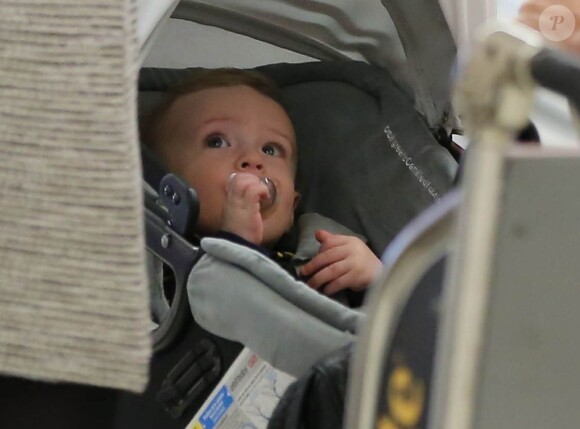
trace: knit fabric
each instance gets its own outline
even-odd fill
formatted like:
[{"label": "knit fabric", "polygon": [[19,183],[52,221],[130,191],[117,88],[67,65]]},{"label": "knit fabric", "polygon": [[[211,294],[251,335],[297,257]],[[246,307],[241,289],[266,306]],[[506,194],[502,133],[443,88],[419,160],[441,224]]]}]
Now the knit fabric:
[{"label": "knit fabric", "polygon": [[136,5],[134,0],[0,0],[0,373],[39,380],[70,382],[141,391],[147,382],[150,350],[148,295],[146,279],[141,186],[136,117],[136,80],[138,72],[136,26]]}]

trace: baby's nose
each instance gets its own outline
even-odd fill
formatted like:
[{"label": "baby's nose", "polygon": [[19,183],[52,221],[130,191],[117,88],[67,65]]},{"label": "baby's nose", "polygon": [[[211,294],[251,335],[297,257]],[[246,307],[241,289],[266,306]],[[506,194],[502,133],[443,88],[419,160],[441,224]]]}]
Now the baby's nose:
[{"label": "baby's nose", "polygon": [[263,165],[260,163],[259,162],[243,161],[241,165],[241,168],[244,169],[254,169],[261,170],[263,169]]},{"label": "baby's nose", "polygon": [[239,167],[243,170],[252,170],[261,171],[264,167],[261,158],[258,154],[247,154],[241,157],[239,161]]}]

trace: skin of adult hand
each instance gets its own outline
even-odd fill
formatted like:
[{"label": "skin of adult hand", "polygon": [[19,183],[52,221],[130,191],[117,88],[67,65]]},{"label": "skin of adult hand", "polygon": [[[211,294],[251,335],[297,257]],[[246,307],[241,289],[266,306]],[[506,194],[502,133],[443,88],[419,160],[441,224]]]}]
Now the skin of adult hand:
[{"label": "skin of adult hand", "polygon": [[321,245],[318,254],[300,269],[300,274],[305,277],[311,276],[307,281],[308,285],[316,290],[322,288],[323,293],[330,296],[343,289],[364,290],[376,278],[382,269],[382,263],[358,237],[333,234],[324,230],[319,230],[314,234],[317,240]]},{"label": "skin of adult hand", "polygon": [[222,215],[221,230],[228,232],[233,233],[255,244],[261,244],[263,237],[263,221],[260,212],[260,199],[268,197],[268,189],[266,185],[260,181],[258,177],[252,174],[246,173],[235,173],[230,179],[223,211]]},{"label": "skin of adult hand", "polygon": [[580,55],[580,0],[528,0],[521,5],[517,20],[539,31],[540,16],[547,7],[554,6],[562,6],[567,8],[573,14],[575,21],[575,25],[573,33],[567,38],[558,42],[551,42],[563,49]]}]

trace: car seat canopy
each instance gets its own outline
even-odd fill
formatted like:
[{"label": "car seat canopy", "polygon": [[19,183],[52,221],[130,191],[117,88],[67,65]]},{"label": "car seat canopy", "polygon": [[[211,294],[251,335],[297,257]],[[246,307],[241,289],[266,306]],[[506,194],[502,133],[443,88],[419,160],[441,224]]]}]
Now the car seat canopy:
[{"label": "car seat canopy", "polygon": [[[254,38],[319,60],[333,60],[348,59],[377,65],[387,70],[409,94],[415,94],[417,106],[432,127],[446,120],[449,113],[449,73],[455,57],[455,44],[438,0],[425,0],[413,2],[366,0],[362,1],[334,0],[322,0],[315,2],[290,2],[282,0],[255,1],[249,0],[220,0],[216,1],[188,0],[173,2],[167,0],[156,5],[143,3],[144,15],[147,7],[153,10],[148,14],[159,19],[159,27],[162,22],[163,10],[174,10],[172,17],[217,27]],[[155,27],[150,24],[151,19],[143,24],[153,33]],[[142,31],[142,42],[148,47],[146,31]]]}]

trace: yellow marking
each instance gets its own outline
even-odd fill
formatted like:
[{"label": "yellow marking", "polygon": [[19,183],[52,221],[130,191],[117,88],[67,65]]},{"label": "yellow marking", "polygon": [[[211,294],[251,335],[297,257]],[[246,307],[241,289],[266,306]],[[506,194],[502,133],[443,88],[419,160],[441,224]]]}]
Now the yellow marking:
[{"label": "yellow marking", "polygon": [[401,429],[399,426],[388,417],[386,416],[382,416],[377,423],[377,429]]},{"label": "yellow marking", "polygon": [[399,426],[406,428],[411,428],[418,424],[423,413],[425,398],[425,386],[422,380],[416,379],[410,369],[405,366],[398,366],[393,371],[390,376],[387,388],[387,398],[389,414]]}]

